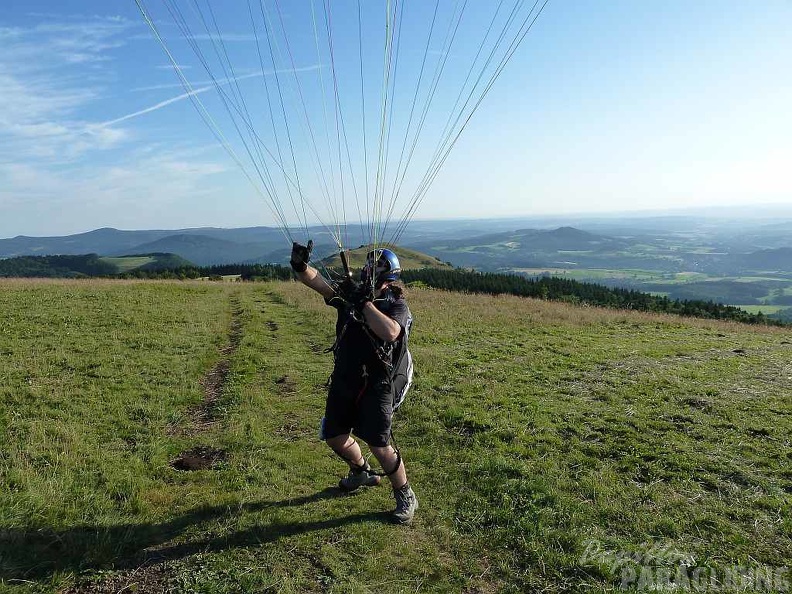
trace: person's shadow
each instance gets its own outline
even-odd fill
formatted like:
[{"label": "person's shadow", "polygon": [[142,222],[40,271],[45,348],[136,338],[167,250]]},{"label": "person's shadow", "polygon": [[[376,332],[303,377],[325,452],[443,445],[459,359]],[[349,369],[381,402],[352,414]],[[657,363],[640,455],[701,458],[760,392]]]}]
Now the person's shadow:
[{"label": "person's shadow", "polygon": [[339,489],[328,488],[312,495],[280,501],[251,503],[232,506],[203,506],[162,524],[125,524],[111,527],[85,526],[56,530],[48,528],[0,530],[0,580],[8,581],[29,580],[35,581],[48,578],[57,572],[78,572],[90,569],[96,570],[106,568],[123,569],[137,567],[143,564],[183,558],[195,553],[258,545],[293,535],[363,522],[387,523],[390,515],[386,512],[373,512],[306,522],[277,522],[250,528],[219,537],[161,546],[180,535],[192,525],[228,515],[257,511],[274,507],[293,507],[339,496]]}]

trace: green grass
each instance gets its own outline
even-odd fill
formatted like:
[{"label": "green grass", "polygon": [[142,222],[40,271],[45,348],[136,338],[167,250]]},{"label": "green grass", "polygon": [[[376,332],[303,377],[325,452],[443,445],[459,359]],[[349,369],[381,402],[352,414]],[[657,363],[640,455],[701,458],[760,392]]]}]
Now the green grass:
[{"label": "green grass", "polygon": [[[412,342],[418,376],[394,429],[422,506],[412,527],[398,527],[386,522],[393,498],[385,486],[354,496],[338,496],[332,489],[344,467],[315,437],[331,362],[321,351],[332,343],[332,313],[315,294],[294,283],[38,282],[4,281],[0,289],[0,591],[53,592],[92,584],[96,591],[261,592],[442,592],[607,591],[619,587],[619,573],[604,563],[582,563],[581,556],[591,538],[613,551],[642,551],[649,542],[693,554],[699,567],[787,565],[792,557],[790,407],[792,337],[789,331],[586,308],[511,297],[468,296],[428,290],[411,290],[410,303],[416,319]],[[215,423],[197,427],[190,412],[205,398],[201,380],[224,358],[230,373],[215,405]],[[228,458],[213,470],[181,473],[168,465],[179,453],[199,444],[226,449]]]},{"label": "green grass", "polygon": [[151,256],[127,256],[125,257],[103,257],[99,259],[105,262],[112,264],[116,266],[119,274],[130,271],[155,261],[155,257]]},{"label": "green grass", "polygon": [[761,312],[764,314],[772,314],[776,313],[781,310],[785,309],[790,306],[778,305],[734,305],[750,313],[755,314]]}]

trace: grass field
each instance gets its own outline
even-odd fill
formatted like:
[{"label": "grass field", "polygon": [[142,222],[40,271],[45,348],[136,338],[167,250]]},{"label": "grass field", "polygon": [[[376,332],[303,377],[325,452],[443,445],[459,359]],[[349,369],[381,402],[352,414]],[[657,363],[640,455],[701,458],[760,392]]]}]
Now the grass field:
[{"label": "grass field", "polygon": [[114,265],[118,268],[118,273],[124,273],[155,261],[154,256],[127,256],[123,257],[102,257],[101,260]]},{"label": "grass field", "polygon": [[[0,296],[0,592],[524,592],[613,591],[624,576],[647,565],[674,571],[683,557],[687,573],[702,569],[714,580],[732,566],[780,573],[792,557],[792,332],[784,330],[603,310],[509,297],[470,296],[427,290],[410,292],[417,380],[395,424],[395,434],[422,505],[411,527],[389,524],[392,495],[385,486],[343,497],[334,487],[344,467],[316,437],[331,360],[322,350],[332,343],[332,313],[315,294],[296,284],[87,281],[1,281]],[[186,451],[209,467],[185,472]]]},{"label": "grass field", "polygon": [[766,315],[777,313],[778,312],[790,306],[766,305],[735,305],[738,307],[750,313],[757,313],[761,312]]}]

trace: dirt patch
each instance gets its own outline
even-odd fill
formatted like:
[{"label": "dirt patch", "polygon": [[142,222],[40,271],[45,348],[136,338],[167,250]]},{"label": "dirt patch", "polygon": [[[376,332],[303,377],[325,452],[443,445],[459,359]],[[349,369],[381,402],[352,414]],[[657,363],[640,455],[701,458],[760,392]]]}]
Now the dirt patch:
[{"label": "dirt patch", "polygon": [[204,399],[201,405],[195,408],[192,412],[191,416],[197,425],[203,425],[211,424],[216,418],[216,413],[217,405],[222,394],[230,369],[230,363],[226,358],[217,363],[213,369],[202,379],[201,383],[204,389]]},{"label": "dirt patch", "polygon": [[296,383],[287,374],[275,380],[276,385],[279,393],[285,395],[295,394],[297,390],[296,389]]},{"label": "dirt patch", "polygon": [[228,453],[224,450],[203,445],[198,445],[182,453],[170,463],[171,467],[177,470],[184,471],[193,471],[210,469],[225,461]]},{"label": "dirt patch", "polygon": [[62,594],[116,594],[122,592],[144,592],[148,594],[160,594],[177,591],[174,587],[169,585],[170,577],[168,568],[161,564],[156,565],[143,566],[111,576],[105,577],[99,581],[88,581],[77,584],[62,591]]},{"label": "dirt patch", "polygon": [[241,341],[243,333],[242,315],[243,311],[241,305],[236,297],[231,297],[232,309],[232,316],[229,334],[229,344],[222,350],[223,354],[230,355],[237,349]]}]

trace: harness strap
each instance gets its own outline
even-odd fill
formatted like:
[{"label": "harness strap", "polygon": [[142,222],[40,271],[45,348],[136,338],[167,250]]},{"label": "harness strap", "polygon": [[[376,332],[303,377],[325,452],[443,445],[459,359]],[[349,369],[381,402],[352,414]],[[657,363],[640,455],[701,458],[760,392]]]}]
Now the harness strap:
[{"label": "harness strap", "polygon": [[347,458],[335,449],[335,448],[331,448],[335,454],[346,462],[352,467],[358,471],[366,470],[366,468],[368,465],[367,460],[363,457],[363,464],[357,464]]},{"label": "harness strap", "polygon": [[387,471],[379,472],[371,470],[369,472],[374,475],[381,477],[389,477],[396,473],[401,466],[402,462],[402,458],[394,437],[392,428],[391,427],[389,441],[393,441],[394,450],[396,454],[396,461],[394,466],[391,471]]}]

